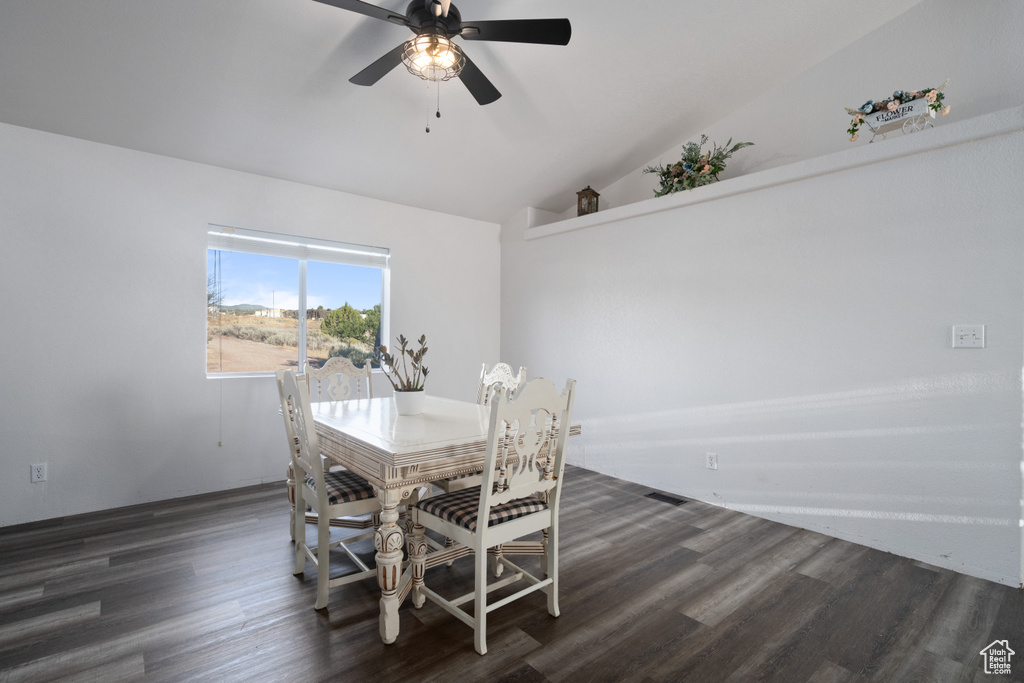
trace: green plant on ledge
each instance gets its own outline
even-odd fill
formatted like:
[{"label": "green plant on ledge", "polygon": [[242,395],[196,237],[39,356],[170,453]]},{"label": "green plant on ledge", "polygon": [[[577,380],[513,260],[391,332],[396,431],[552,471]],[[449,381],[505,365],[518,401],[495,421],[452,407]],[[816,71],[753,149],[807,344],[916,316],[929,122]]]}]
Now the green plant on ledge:
[{"label": "green plant on ledge", "polygon": [[417,340],[420,349],[414,352],[408,345],[409,341],[401,334],[398,338],[399,348],[395,356],[389,353],[386,345],[382,345],[374,349],[373,356],[373,361],[379,364],[395,391],[403,392],[422,391],[428,372],[428,368],[422,365],[422,360],[428,349],[425,344],[425,334]]},{"label": "green plant on ledge", "polygon": [[707,135],[702,135],[700,143],[689,142],[684,145],[681,161],[665,166],[649,166],[641,172],[658,174],[661,186],[653,191],[657,197],[683,190],[688,190],[718,181],[718,174],[724,171],[726,166],[725,161],[740,148],[753,145],[753,142],[741,142],[730,147],[731,138],[721,149],[713,142],[710,151],[704,152],[703,147],[708,140]]}]

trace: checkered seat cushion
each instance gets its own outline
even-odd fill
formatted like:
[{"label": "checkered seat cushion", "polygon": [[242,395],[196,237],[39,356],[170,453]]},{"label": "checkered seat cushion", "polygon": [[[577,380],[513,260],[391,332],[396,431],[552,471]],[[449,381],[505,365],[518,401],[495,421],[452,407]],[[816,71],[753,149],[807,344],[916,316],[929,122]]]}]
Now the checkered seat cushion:
[{"label": "checkered seat cushion", "polygon": [[[347,470],[325,472],[324,475],[329,504],[333,505],[341,503],[350,502],[371,498],[375,495],[372,486],[364,479],[358,475]],[[315,480],[311,477],[307,477],[306,484],[315,489]]]},{"label": "checkered seat cushion", "polygon": [[[471,531],[476,531],[480,500],[480,487],[473,487],[451,493],[422,500],[416,504],[416,508]],[[491,508],[487,526],[492,526],[548,509],[547,503],[540,497],[530,496]]]}]

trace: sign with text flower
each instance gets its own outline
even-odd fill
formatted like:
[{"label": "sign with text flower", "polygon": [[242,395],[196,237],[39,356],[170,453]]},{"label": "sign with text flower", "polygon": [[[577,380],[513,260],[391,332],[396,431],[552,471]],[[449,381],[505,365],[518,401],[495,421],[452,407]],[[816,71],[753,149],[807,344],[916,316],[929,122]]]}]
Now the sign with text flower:
[{"label": "sign with text flower", "polygon": [[910,129],[917,130],[923,127],[924,117],[934,118],[937,112],[946,115],[951,107],[942,105],[945,97],[943,90],[948,84],[948,80],[938,87],[912,91],[896,90],[892,96],[883,100],[869,100],[858,109],[845,109],[853,118],[849,127],[850,142],[858,139],[860,126],[865,125],[877,136],[900,126],[890,125],[903,121],[904,131],[908,121],[914,123]]}]

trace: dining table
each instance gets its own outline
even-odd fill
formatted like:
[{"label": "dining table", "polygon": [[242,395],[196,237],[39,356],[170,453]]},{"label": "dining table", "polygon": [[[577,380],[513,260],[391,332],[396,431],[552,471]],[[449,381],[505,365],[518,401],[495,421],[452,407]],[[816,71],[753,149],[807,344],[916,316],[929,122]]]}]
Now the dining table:
[{"label": "dining table", "polygon": [[[402,571],[405,534],[399,522],[399,506],[413,498],[413,493],[434,481],[480,472],[483,468],[489,428],[490,408],[480,404],[426,395],[421,414],[400,416],[392,397],[370,398],[312,403],[311,408],[321,452],[326,458],[360,475],[372,485],[381,504],[380,523],[374,534],[376,574],[380,591],[380,634],[384,643],[394,643],[399,633],[398,610],[411,585],[411,573]],[[580,425],[570,424],[570,436],[581,433]]]}]

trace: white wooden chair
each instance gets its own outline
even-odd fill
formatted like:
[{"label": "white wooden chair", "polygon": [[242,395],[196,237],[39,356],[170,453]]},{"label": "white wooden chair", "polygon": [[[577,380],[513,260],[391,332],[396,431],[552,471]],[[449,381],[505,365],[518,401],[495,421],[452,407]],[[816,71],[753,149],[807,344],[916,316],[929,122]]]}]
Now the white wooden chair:
[{"label": "white wooden chair", "polygon": [[362,390],[363,379],[366,383],[366,398],[373,398],[371,372],[371,365],[368,359],[362,368],[358,368],[347,358],[339,356],[328,359],[321,368],[312,368],[308,367],[306,372],[309,384],[311,400],[322,401],[333,401],[363,398]]},{"label": "white wooden chair", "polygon": [[521,365],[517,375],[513,375],[511,366],[500,361],[490,370],[485,362],[482,367],[476,402],[487,407],[492,390],[496,388],[503,390],[509,389],[514,391],[526,381],[526,368]]},{"label": "white wooden chair", "polygon": [[[287,437],[291,445],[292,467],[298,478],[295,487],[295,506],[303,510],[309,507],[316,513],[317,541],[312,547],[306,542],[305,515],[294,515],[292,532],[295,543],[295,558],[294,575],[303,574],[307,560],[311,562],[317,573],[317,595],[314,609],[321,609],[327,606],[329,588],[375,575],[375,569],[368,567],[347,545],[374,535],[373,529],[332,543],[330,536],[331,522],[335,520],[352,522],[344,525],[359,528],[373,527],[373,520],[340,520],[349,517],[380,512],[380,504],[371,485],[365,479],[347,470],[335,472],[325,470],[312,418],[308,387],[304,375],[296,375],[293,371],[277,370]],[[343,549],[361,571],[330,580],[330,548]]]},{"label": "white wooden chair", "polygon": [[[561,395],[550,381],[540,378],[523,385],[513,396],[510,390],[495,394],[491,407],[488,442],[482,486],[428,498],[413,505],[413,532],[408,544],[412,570],[412,602],[419,609],[427,597],[474,629],[476,652],[486,654],[486,618],[491,611],[538,589],[547,593],[548,613],[558,617],[558,517],[567,443],[574,399],[575,380],[568,380]],[[428,556],[425,529],[431,529],[451,538],[473,553],[475,560],[475,591],[449,601],[424,585],[425,569],[445,562],[461,548],[437,551]],[[518,554],[541,554],[545,578],[538,578],[503,557],[499,561],[514,573],[487,586],[487,549],[504,544]],[[487,604],[487,593],[523,579],[530,585],[492,604]],[[512,541],[544,529],[548,532],[542,541]],[[475,602],[472,615],[459,607],[469,601]]]},{"label": "white wooden chair", "polygon": [[[366,385],[365,397],[373,398],[370,361],[366,362],[362,368],[357,368],[348,358],[338,356],[328,359],[321,368],[308,367],[305,376],[310,389],[311,401],[331,401],[363,398],[363,379]],[[286,473],[286,483],[289,502],[291,506],[290,521],[290,528],[294,541],[295,495],[294,487],[295,481],[291,461],[289,461]],[[333,526],[351,526],[341,520],[332,520]],[[317,522],[315,515],[307,514],[306,521],[313,524]],[[341,469],[339,465],[332,469]]]},{"label": "white wooden chair", "polygon": [[[492,393],[496,389],[500,391],[510,390],[514,392],[526,379],[526,367],[520,366],[518,374],[514,375],[511,366],[500,361],[491,368],[485,362],[482,366],[476,401],[480,405],[487,406]],[[434,482],[432,484],[446,493],[466,488],[480,486],[482,479],[482,473],[471,473]]]}]

